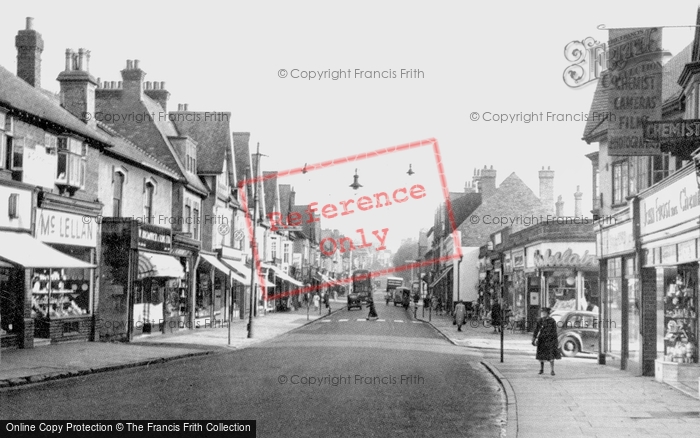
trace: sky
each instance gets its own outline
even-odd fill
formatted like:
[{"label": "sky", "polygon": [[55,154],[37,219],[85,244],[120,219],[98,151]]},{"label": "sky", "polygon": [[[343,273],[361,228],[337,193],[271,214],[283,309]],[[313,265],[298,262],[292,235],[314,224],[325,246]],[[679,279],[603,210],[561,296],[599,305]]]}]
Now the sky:
[{"label": "sky", "polygon": [[[552,1],[459,2],[455,1],[357,1],[341,3],[320,1],[198,2],[123,1],[98,7],[92,1],[16,1],[4,7],[0,32],[0,64],[12,71],[16,70],[15,36],[29,15],[46,42],[42,56],[42,87],[58,92],[57,74],[64,68],[65,48],[91,50],[90,72],[104,81],[119,81],[127,59],[138,59],[148,81],[165,81],[170,96],[169,109],[186,102],[193,111],[231,111],[233,130],[250,132],[252,145],[260,143],[263,170],[286,170],[427,139],[437,139],[447,190],[459,193],[478,167],[494,166],[498,184],[514,171],[538,195],[538,172],[544,165],[555,171],[555,197],[563,196],[565,214],[573,214],[573,195],[579,185],[584,195],[584,212],[591,209],[591,165],[585,155],[597,149],[581,140],[585,121],[496,122],[492,114],[567,114],[580,117],[588,113],[596,82],[574,90],[561,79],[568,62],[563,52],[567,43],[589,37],[606,42],[608,32],[597,28],[694,25],[698,4],[688,1],[668,3],[669,8],[650,1],[590,1],[579,3]],[[336,228],[349,235],[387,228],[386,247],[395,251],[403,238],[417,238],[419,229],[432,227],[434,209],[444,200],[435,153],[427,146],[279,179],[294,186],[298,204],[318,202],[320,206],[419,184],[425,186],[425,198],[323,220],[322,228]],[[693,41],[694,27],[665,27],[663,47],[674,55]],[[356,168],[362,189],[349,189]],[[375,72],[388,77],[366,77],[366,71]],[[401,77],[401,68],[415,77]],[[406,176],[409,164],[416,173]]]}]

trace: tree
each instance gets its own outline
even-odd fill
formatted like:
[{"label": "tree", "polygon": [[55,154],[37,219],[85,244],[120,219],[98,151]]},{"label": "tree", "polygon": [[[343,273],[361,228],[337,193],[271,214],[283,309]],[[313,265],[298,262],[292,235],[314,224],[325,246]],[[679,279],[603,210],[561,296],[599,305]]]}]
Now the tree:
[{"label": "tree", "polygon": [[[399,268],[410,264],[407,260],[415,261],[418,257],[418,249],[419,243],[415,240],[411,239],[411,240],[404,242],[395,254],[392,261],[395,268]],[[411,270],[410,268],[406,270],[397,272],[394,274],[401,277],[405,280],[406,284],[410,284],[411,276]],[[417,272],[417,271],[414,267],[414,271]]]}]

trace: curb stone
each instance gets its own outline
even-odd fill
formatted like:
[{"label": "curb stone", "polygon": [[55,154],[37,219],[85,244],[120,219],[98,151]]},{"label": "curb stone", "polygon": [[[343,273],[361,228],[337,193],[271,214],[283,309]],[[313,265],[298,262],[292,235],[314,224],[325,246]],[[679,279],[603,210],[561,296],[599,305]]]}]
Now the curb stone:
[{"label": "curb stone", "polygon": [[13,388],[30,384],[38,383],[55,380],[60,380],[75,377],[130,368],[145,366],[152,364],[168,362],[174,360],[212,354],[213,350],[178,355],[169,357],[163,357],[141,361],[115,365],[110,365],[88,369],[72,370],[68,370],[64,372],[58,372],[33,376],[0,380],[0,389]]},{"label": "curb stone", "polygon": [[500,372],[496,367],[489,362],[485,361],[481,361],[481,363],[495,378],[504,390],[506,400],[506,404],[505,408],[506,412],[506,423],[502,431],[501,437],[514,438],[518,437],[518,423],[517,406],[515,393],[510,382]]}]

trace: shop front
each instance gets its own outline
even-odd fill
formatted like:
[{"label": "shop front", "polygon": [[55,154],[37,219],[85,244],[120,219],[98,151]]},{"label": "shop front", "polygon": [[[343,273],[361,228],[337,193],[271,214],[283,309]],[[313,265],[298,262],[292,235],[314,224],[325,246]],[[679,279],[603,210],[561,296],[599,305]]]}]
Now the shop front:
[{"label": "shop front", "polygon": [[698,218],[700,214],[700,192],[692,166],[688,166],[640,195],[639,206],[640,239],[642,259],[642,309],[643,317],[642,334],[645,348],[643,355],[646,367],[654,356],[654,375],[658,381],[687,383],[696,388],[700,372],[698,361],[698,277],[700,244]]},{"label": "shop front", "polygon": [[512,319],[517,326],[526,327],[527,316],[527,294],[525,270],[524,252],[524,248],[516,248],[504,254],[505,260],[506,272],[508,276],[508,298],[512,311]]},{"label": "shop front", "polygon": [[235,278],[230,269],[219,260],[216,254],[208,254],[201,251],[200,256],[203,260],[199,264],[197,272],[198,276],[195,311],[195,327],[221,326],[219,325],[230,320],[232,310],[232,290],[231,283]]},{"label": "shop front", "polygon": [[629,208],[617,213],[612,220],[601,221],[596,224],[596,242],[599,261],[600,283],[602,294],[599,312],[599,363],[630,370],[637,374],[642,373],[640,325],[641,321],[640,303],[641,292],[635,247],[635,233]]},{"label": "shop front", "polygon": [[172,256],[173,243],[171,229],[143,223],[129,218],[103,218],[102,223],[102,250],[101,281],[99,305],[99,318],[97,326],[100,339],[105,341],[114,340],[129,341],[135,336],[168,332],[191,327],[188,320],[188,298],[185,269],[179,258]]},{"label": "shop front", "polygon": [[[30,262],[33,267],[29,273],[31,293],[31,316],[34,321],[34,345],[49,344],[72,341],[83,341],[94,340],[94,329],[95,267],[99,225],[95,216],[83,215],[50,209],[47,201],[44,208],[37,208],[35,212],[35,234],[37,241],[54,250],[41,265],[34,261]],[[21,245],[13,245],[4,240],[3,244],[13,248],[21,248],[21,252],[31,251]],[[67,257],[60,262],[50,260],[60,254]]]},{"label": "shop front", "polygon": [[241,250],[225,247],[219,248],[219,261],[230,270],[232,280],[231,289],[232,314],[237,314],[239,319],[243,319],[247,317],[247,309],[249,309],[250,293],[250,267],[245,265],[245,258]]}]

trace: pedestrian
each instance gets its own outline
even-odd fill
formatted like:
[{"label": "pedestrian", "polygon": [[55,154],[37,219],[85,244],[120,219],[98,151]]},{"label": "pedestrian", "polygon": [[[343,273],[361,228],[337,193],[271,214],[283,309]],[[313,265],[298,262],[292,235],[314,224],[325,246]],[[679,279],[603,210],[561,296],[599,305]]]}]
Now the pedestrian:
[{"label": "pedestrian", "polygon": [[463,301],[461,299],[455,307],[454,314],[454,322],[457,326],[457,331],[462,331],[461,328],[466,322],[466,307]]},{"label": "pedestrian", "polygon": [[374,320],[378,318],[378,317],[372,296],[370,295],[367,300],[367,303],[369,307],[369,313],[367,318],[365,319],[370,320]]},{"label": "pedestrian", "polygon": [[328,310],[329,315],[331,313],[330,302],[330,294],[327,292],[325,292],[323,297],[323,301],[326,309],[328,309]]},{"label": "pedestrian", "polygon": [[443,303],[442,296],[438,296],[437,303],[436,314],[438,315],[442,315],[443,311]]},{"label": "pedestrian", "polygon": [[536,359],[540,361],[540,369],[539,374],[544,374],[544,362],[549,360],[551,367],[551,375],[555,376],[554,365],[554,361],[562,358],[558,346],[558,341],[556,321],[550,316],[551,312],[551,308],[543,307],[540,312],[540,316],[533,334],[532,344],[537,346]]},{"label": "pedestrian", "polygon": [[491,308],[491,324],[494,328],[494,333],[497,333],[501,331],[502,327],[501,328],[502,322],[502,309],[498,301],[492,299]]},{"label": "pedestrian", "polygon": [[318,294],[319,293],[315,293],[313,298],[314,308],[314,310],[319,310],[320,298]]}]

